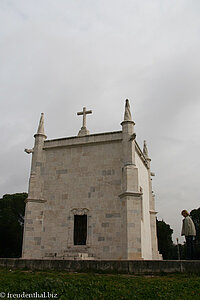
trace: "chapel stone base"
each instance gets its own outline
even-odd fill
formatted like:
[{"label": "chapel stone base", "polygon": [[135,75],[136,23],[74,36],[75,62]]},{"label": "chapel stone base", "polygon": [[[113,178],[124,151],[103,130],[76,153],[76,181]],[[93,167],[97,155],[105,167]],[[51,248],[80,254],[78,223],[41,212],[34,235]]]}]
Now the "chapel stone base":
[{"label": "chapel stone base", "polygon": [[172,273],[193,273],[200,274],[200,260],[193,261],[187,260],[124,260],[120,261],[114,260],[73,260],[75,261],[67,260],[56,260],[58,259],[51,260],[29,259],[4,258],[0,258],[0,267],[4,268],[8,268],[9,270],[16,269],[21,270],[25,269],[32,270],[38,270],[42,271],[53,270],[71,272],[92,272],[99,273],[134,274],[157,274],[157,275],[165,273],[165,274]]}]

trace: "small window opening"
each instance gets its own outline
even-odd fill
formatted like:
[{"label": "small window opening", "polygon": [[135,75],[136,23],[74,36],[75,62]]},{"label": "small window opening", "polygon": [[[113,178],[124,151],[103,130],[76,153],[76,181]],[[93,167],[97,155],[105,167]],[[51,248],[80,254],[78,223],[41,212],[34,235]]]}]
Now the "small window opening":
[{"label": "small window opening", "polygon": [[74,245],[86,245],[87,233],[87,215],[74,215]]}]

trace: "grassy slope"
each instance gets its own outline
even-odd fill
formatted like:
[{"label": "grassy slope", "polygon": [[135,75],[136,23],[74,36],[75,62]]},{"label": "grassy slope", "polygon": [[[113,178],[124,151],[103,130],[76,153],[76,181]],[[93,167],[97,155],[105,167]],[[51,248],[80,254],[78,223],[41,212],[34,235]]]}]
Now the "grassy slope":
[{"label": "grassy slope", "polygon": [[0,270],[0,292],[21,293],[34,293],[51,292],[56,293],[60,296],[56,299],[85,299],[83,300],[92,299],[166,299],[200,299],[200,275],[192,275],[178,274],[159,276],[142,276],[120,275],[81,274],[72,274],[61,272],[36,272],[18,271]]}]

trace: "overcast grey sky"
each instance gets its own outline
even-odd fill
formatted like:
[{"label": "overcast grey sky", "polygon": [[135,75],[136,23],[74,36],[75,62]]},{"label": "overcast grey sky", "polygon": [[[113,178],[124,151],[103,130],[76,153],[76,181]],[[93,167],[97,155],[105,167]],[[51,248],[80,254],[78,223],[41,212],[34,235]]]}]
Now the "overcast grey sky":
[{"label": "overcast grey sky", "polygon": [[48,139],[76,135],[81,125],[81,118],[76,116],[76,112],[81,110],[83,106],[93,110],[93,114],[88,116],[88,128],[91,133],[117,130],[121,130],[120,123],[123,117],[125,99],[130,98],[132,115],[136,125],[137,141],[142,147],[143,139],[147,140],[150,155],[152,159],[152,169],[156,174],[153,180],[154,191],[156,195],[156,205],[159,219],[163,218],[174,230],[174,239],[180,236],[181,217],[179,212],[183,209],[191,209],[200,207],[200,100],[200,0],[194,0],[82,0],[0,0],[0,128],[1,136],[0,159],[0,197],[4,193],[27,192],[31,157],[24,153],[24,148],[32,147],[41,111],[45,113],[45,128]]}]

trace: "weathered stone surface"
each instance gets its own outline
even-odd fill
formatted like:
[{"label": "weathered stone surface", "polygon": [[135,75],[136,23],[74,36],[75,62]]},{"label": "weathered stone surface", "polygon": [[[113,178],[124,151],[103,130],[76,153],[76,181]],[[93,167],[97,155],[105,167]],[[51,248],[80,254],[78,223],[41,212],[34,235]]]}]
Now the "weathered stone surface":
[{"label": "weathered stone surface", "polygon": [[120,213],[113,213],[109,214],[106,214],[106,218],[117,218],[121,216]]},{"label": "weathered stone surface", "polygon": [[68,170],[67,172],[67,169],[62,169],[64,170],[56,170],[56,174],[67,174]]},{"label": "weathered stone surface", "polygon": [[109,227],[109,223],[102,223],[102,227]]}]

